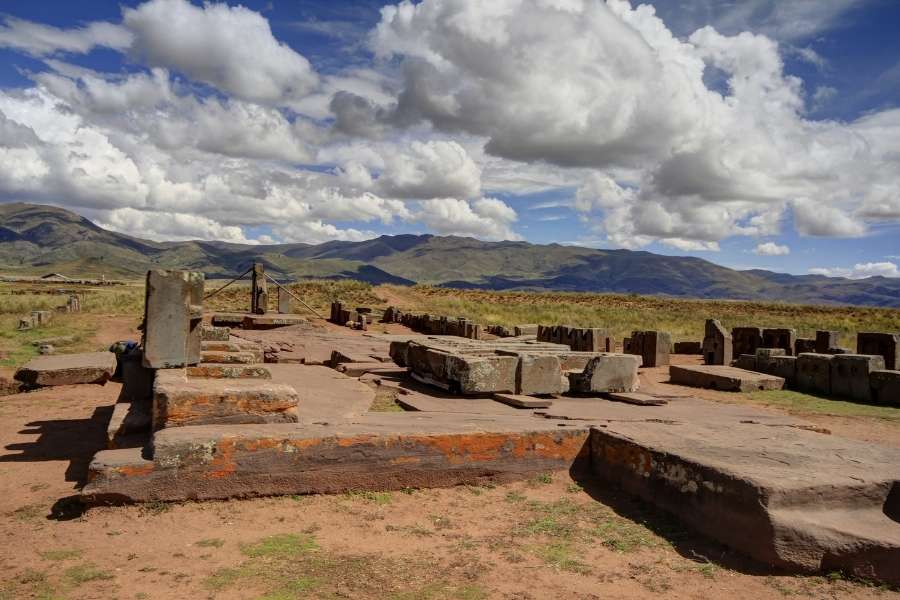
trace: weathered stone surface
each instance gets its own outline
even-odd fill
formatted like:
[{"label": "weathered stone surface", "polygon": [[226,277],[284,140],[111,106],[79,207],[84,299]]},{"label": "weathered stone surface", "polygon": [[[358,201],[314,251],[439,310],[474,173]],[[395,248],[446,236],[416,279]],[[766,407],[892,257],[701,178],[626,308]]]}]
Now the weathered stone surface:
[{"label": "weathered stone surface", "polygon": [[112,376],[116,369],[116,359],[114,354],[110,352],[90,353],[41,356],[28,362],[16,371],[14,378],[28,386],[53,386],[79,384],[105,384]]},{"label": "weathered stone surface", "polygon": [[803,338],[798,338],[795,340],[793,356],[798,356],[802,353],[814,353],[818,352],[817,347],[817,343],[815,339]]},{"label": "weathered stone surface", "polygon": [[871,372],[869,376],[872,393],[872,401],[879,404],[891,406],[900,407],[900,371],[894,370],[877,370]]},{"label": "weathered stone surface", "polygon": [[702,342],[690,341],[682,341],[680,342],[675,342],[673,346],[673,351],[675,354],[692,355],[703,355]]},{"label": "weathered stone surface", "polygon": [[206,363],[229,364],[251,364],[261,362],[258,356],[251,352],[237,351],[239,352],[217,351],[202,351],[201,356],[202,362]]},{"label": "weathered stone surface", "polygon": [[733,356],[738,356],[742,354],[755,354],[757,348],[762,346],[762,328],[756,327],[734,327],[731,332],[732,342],[732,350]]},{"label": "weathered stone surface", "polygon": [[870,383],[870,372],[876,370],[884,370],[885,363],[883,356],[873,355],[843,354],[845,355],[835,355],[831,363],[831,372],[830,379],[832,395],[860,402],[869,402],[872,398]]},{"label": "weathered stone surface", "polygon": [[201,325],[201,341],[228,341],[230,336],[230,327],[221,327],[206,325]]},{"label": "weathered stone surface", "polygon": [[775,356],[768,363],[769,370],[763,371],[767,373],[784,379],[786,387],[792,388],[796,386],[797,356]]},{"label": "weathered stone surface", "polygon": [[147,273],[146,282],[143,346],[144,350],[143,361],[147,368],[166,368],[179,367],[200,362],[202,304],[204,283],[204,276],[200,272],[152,270]]},{"label": "weathered stone surface", "polygon": [[835,356],[828,354],[805,353],[799,355],[796,365],[796,385],[798,390],[827,396],[831,394],[831,362]]},{"label": "weathered stone surface", "polygon": [[897,521],[900,473],[900,450],[824,435],[796,427],[766,427],[746,418],[728,425],[704,422],[716,415],[703,413],[705,418],[675,425],[659,422],[612,422],[591,432],[592,474],[604,485],[616,485],[628,492],[670,512],[695,529],[764,564],[788,570],[806,572],[842,570],[859,576],[884,581],[900,581],[900,525]]},{"label": "weathered stone surface", "polygon": [[637,390],[639,386],[638,369],[641,363],[641,358],[633,355],[605,353],[592,358],[587,364],[582,372],[568,372],[570,391],[581,393],[629,392]]},{"label": "weathered stone surface", "polygon": [[237,342],[223,341],[201,341],[201,347],[202,351],[223,352],[239,352],[243,349]]},{"label": "weathered stone surface", "polygon": [[187,377],[200,378],[229,379],[271,379],[271,374],[268,368],[261,365],[225,364],[201,363],[202,364],[186,367],[186,373]]},{"label": "weathered stone surface", "polygon": [[755,359],[755,368],[751,369],[759,372],[772,374],[774,367],[774,362],[776,358],[786,356],[792,353],[783,348],[766,347],[757,349]]},{"label": "weathered stone surface", "polygon": [[539,326],[536,324],[522,324],[514,327],[514,336],[519,337],[529,335],[537,336]]},{"label": "weathered stone surface", "polygon": [[607,395],[610,400],[641,406],[661,406],[667,404],[669,399],[655,395],[638,392],[623,392],[621,393],[611,393]]},{"label": "weathered stone surface", "polygon": [[559,357],[550,355],[526,354],[519,354],[518,364],[516,370],[516,394],[525,395],[536,395],[557,394],[563,392],[562,372]]},{"label": "weathered stone surface", "polygon": [[796,330],[788,328],[766,328],[762,330],[762,342],[761,347],[768,348],[775,348],[784,350],[785,355],[791,355],[794,350],[796,338]]},{"label": "weathered stone surface", "polygon": [[337,370],[342,373],[350,377],[359,377],[366,373],[374,373],[389,374],[404,375],[409,372],[405,367],[401,367],[376,361],[368,361],[370,362],[352,363],[342,363],[338,365]]},{"label": "weathered stone surface", "polygon": [[839,346],[839,331],[834,331],[820,330],[816,332],[814,348],[806,351],[823,354],[829,353],[829,349],[834,348]]},{"label": "weathered stone surface", "polygon": [[868,355],[879,355],[884,357],[886,369],[891,370],[900,370],[900,338],[900,334],[896,333],[861,332],[857,334],[857,354]]},{"label": "weathered stone surface", "polygon": [[191,379],[186,377],[184,369],[158,370],[154,387],[153,420],[154,429],[191,425],[216,424],[297,422],[298,394],[292,387],[259,379]]},{"label": "weathered stone surface", "polygon": [[308,323],[307,318],[297,315],[282,315],[264,314],[262,315],[248,315],[242,318],[242,325],[244,329],[269,329],[301,324]]},{"label": "weathered stone surface", "polygon": [[242,327],[244,319],[246,315],[243,313],[217,313],[212,315],[211,320],[212,325],[216,327],[231,328],[238,328]]},{"label": "weathered stone surface", "polygon": [[683,366],[671,365],[669,370],[671,383],[693,387],[714,389],[724,391],[746,392],[761,390],[777,390],[783,388],[785,382],[782,378],[729,366],[713,365]]},{"label": "weathered stone surface", "polygon": [[757,371],[757,357],[754,355],[742,354],[735,360],[733,365],[737,368],[752,371]]},{"label": "weathered stone surface", "polygon": [[651,331],[633,331],[631,335],[628,353],[640,356],[642,356],[642,367],[655,367],[668,365],[671,345],[671,335],[665,332]]},{"label": "weathered stone surface", "polygon": [[710,365],[728,365],[732,362],[733,350],[733,345],[732,338],[722,326],[718,320],[712,319],[707,319],[705,326],[705,333],[702,348],[705,364]]},{"label": "weathered stone surface", "polygon": [[294,298],[283,289],[279,287],[277,291],[277,298],[278,312],[284,314],[292,314],[295,312],[294,307]]},{"label": "weathered stone surface", "polygon": [[497,393],[492,396],[493,399],[504,404],[518,408],[546,408],[552,406],[553,399],[539,398],[526,395]]},{"label": "weathered stone surface", "polygon": [[280,494],[334,493],[352,490],[381,490],[511,481],[544,472],[566,468],[580,455],[586,456],[588,431],[585,426],[563,427],[527,416],[491,416],[430,413],[381,414],[370,414],[356,422],[337,425],[239,425],[182,427],[159,430],[154,436],[152,461],[141,457],[140,449],[104,451],[94,457],[83,496],[89,502],[207,499],[219,499]]},{"label": "weathered stone surface", "polygon": [[514,356],[489,356],[477,357],[459,356],[450,354],[447,359],[447,376],[453,390],[463,394],[470,394],[504,392],[513,393],[516,389],[516,376],[518,361]]}]

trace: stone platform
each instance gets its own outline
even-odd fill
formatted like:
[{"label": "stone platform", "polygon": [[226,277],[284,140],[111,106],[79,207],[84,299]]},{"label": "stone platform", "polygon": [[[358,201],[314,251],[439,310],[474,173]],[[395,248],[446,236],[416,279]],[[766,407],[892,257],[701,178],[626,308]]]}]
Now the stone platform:
[{"label": "stone platform", "polygon": [[669,370],[671,383],[692,387],[713,389],[721,391],[748,392],[762,390],[781,390],[784,386],[785,380],[780,377],[723,365],[678,366],[672,365]]},{"label": "stone platform", "polygon": [[668,511],[697,530],[765,564],[792,571],[808,572],[837,570],[880,581],[900,582],[900,455],[900,451],[814,432],[797,426],[773,426],[743,421],[724,423],[713,412],[691,423],[619,422],[593,428],[591,438],[591,474],[605,484],[613,484]]},{"label": "stone platform", "polygon": [[508,481],[541,472],[568,468],[580,453],[587,454],[588,429],[584,426],[565,426],[529,417],[419,413],[415,414],[371,413],[342,424],[285,424],[204,426],[167,428],[154,434],[152,460],[143,457],[141,448],[100,451],[90,465],[89,482],[82,491],[83,498],[90,503],[105,502],[205,499],[219,499],[280,494],[330,493],[354,490],[382,490]]},{"label": "stone platform", "polygon": [[110,352],[96,352],[92,353],[50,355],[38,357],[29,361],[15,372],[14,378],[29,387],[73,385],[78,384],[105,384],[112,376],[116,369],[116,356]]}]

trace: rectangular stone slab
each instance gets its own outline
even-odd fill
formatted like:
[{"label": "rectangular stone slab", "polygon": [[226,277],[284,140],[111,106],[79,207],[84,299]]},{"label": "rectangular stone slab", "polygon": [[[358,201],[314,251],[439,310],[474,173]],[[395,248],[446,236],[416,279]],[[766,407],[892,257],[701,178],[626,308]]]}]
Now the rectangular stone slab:
[{"label": "rectangular stone slab", "polygon": [[80,384],[105,384],[114,373],[116,369],[116,359],[114,354],[110,352],[97,352],[95,353],[65,354],[41,356],[30,360],[16,371],[14,378],[28,386],[54,386]]},{"label": "rectangular stone slab", "polygon": [[615,401],[642,406],[660,406],[669,403],[667,398],[639,392],[624,392],[622,393],[612,393],[608,394],[608,398]]},{"label": "rectangular stone slab", "polygon": [[204,363],[201,364],[187,367],[186,372],[187,377],[202,378],[251,379],[271,379],[271,373],[267,367],[260,365],[230,364]]},{"label": "rectangular stone slab", "polygon": [[495,401],[518,408],[545,408],[550,407],[553,403],[552,399],[538,398],[533,396],[514,394],[507,394],[499,393],[492,396]]},{"label": "rectangular stone slab", "polygon": [[185,378],[183,370],[159,370],[154,384],[153,423],[154,429],[169,427],[222,423],[264,423],[297,422],[298,395],[293,387],[260,379],[199,379]]},{"label": "rectangular stone slab", "polygon": [[761,390],[778,390],[784,387],[784,379],[774,376],[723,365],[712,365],[680,366],[672,365],[669,369],[671,383],[693,387],[714,389],[724,391],[747,392]]},{"label": "rectangular stone slab", "polygon": [[771,426],[744,420],[723,426],[712,412],[699,421],[678,423],[644,422],[612,422],[591,432],[591,472],[601,485],[614,485],[671,513],[697,530],[766,565],[801,572],[842,570],[865,578],[893,582],[900,580],[900,474],[900,450],[813,432],[799,427]]},{"label": "rectangular stone slab", "polygon": [[524,478],[539,472],[568,468],[579,455],[586,455],[588,430],[585,426],[562,426],[525,416],[484,416],[436,413],[370,415],[351,423],[335,425],[237,425],[172,428],[159,431],[154,435],[152,461],[141,457],[140,449],[100,451],[93,460],[83,495],[88,502],[218,499],[280,494],[335,493],[353,490],[387,490],[411,487],[434,487],[507,481]]}]

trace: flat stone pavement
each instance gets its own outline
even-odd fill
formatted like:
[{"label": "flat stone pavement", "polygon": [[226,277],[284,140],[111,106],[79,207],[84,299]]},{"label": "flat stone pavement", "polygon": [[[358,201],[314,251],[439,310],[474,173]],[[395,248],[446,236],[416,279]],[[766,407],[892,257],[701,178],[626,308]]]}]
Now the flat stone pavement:
[{"label": "flat stone pavement", "polygon": [[272,382],[290,385],[295,389],[299,397],[298,414],[301,423],[324,422],[351,418],[367,412],[375,398],[374,390],[357,379],[351,378],[328,367],[311,365],[266,363],[265,367],[271,372]]}]

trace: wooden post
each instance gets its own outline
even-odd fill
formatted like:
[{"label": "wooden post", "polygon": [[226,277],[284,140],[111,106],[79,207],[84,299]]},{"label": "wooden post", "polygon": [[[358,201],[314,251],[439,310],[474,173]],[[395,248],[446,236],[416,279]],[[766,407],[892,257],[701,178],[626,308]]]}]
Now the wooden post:
[{"label": "wooden post", "polygon": [[266,314],[268,303],[267,284],[264,269],[263,263],[254,263],[252,272],[251,287],[251,313],[256,314]]}]

